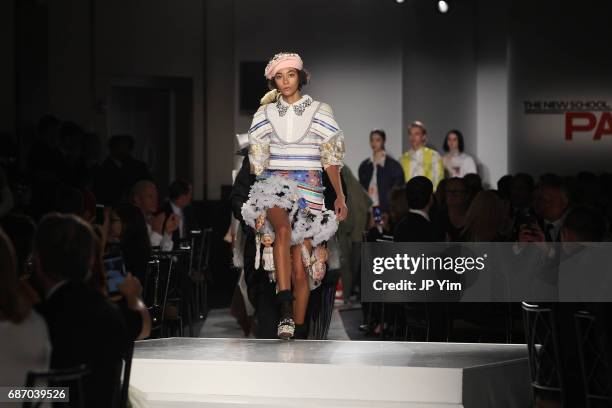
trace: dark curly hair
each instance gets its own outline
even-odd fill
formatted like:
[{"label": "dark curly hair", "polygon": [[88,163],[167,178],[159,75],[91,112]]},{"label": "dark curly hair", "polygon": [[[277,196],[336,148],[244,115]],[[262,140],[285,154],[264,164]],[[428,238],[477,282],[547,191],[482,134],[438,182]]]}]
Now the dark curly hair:
[{"label": "dark curly hair", "polygon": [[[302,87],[308,84],[310,75],[309,74],[306,70],[296,70],[298,73],[298,77],[299,81],[298,86],[298,90],[302,90]],[[268,86],[270,90],[272,90],[277,89],[276,84],[274,78],[268,80]]]}]

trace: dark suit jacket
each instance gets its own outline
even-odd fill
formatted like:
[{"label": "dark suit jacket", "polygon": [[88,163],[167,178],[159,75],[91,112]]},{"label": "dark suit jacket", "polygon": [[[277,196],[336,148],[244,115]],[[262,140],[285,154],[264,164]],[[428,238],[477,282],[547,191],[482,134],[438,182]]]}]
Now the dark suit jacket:
[{"label": "dark suit jacket", "polygon": [[[385,166],[377,166],[377,186],[379,194],[379,205],[383,212],[390,212],[390,192],[395,187],[402,187],[404,184],[404,173],[400,163],[389,155],[387,155],[385,161]],[[368,191],[370,182],[373,174],[374,168],[371,158],[368,158],[361,163],[358,170],[359,181],[363,188]]]},{"label": "dark suit jacket", "polygon": [[394,242],[440,242],[444,241],[444,235],[443,231],[433,223],[422,216],[414,213],[409,213],[397,225],[394,232]]},{"label": "dark suit jacket", "polygon": [[124,320],[118,307],[98,292],[78,282],[68,282],[56,290],[50,297],[37,307],[47,324],[52,348],[51,369],[70,368],[84,363],[91,371],[84,381],[84,401],[86,407],[115,407],[118,395],[122,360],[130,341]]},{"label": "dark suit jacket", "polygon": [[[183,219],[184,231],[185,233],[184,238],[188,238],[190,235],[190,231],[196,229],[200,229],[195,214],[194,210],[192,206],[188,206],[183,209]],[[166,215],[166,220],[173,211],[171,205],[169,201],[165,201],[162,206],[162,210]],[[179,248],[180,236],[180,232],[178,228],[172,235],[172,239],[174,243],[174,247],[175,249]]]},{"label": "dark suit jacket", "polygon": [[144,285],[147,263],[152,255],[152,250],[148,233],[146,222],[141,210],[130,204],[119,207],[118,212],[123,224],[123,229],[120,246],[125,261],[126,269],[139,279]]}]

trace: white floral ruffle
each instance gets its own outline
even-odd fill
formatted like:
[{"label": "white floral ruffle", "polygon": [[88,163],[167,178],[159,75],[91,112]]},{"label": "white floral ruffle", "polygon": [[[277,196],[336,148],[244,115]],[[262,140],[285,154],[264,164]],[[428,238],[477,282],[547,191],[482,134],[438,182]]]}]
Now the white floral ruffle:
[{"label": "white floral ruffle", "polygon": [[[256,220],[262,215],[266,216],[267,210],[275,206],[287,210],[291,224],[291,245],[302,244],[305,239],[312,239],[312,245],[315,246],[330,239],[336,233],[338,225],[334,212],[330,210],[314,211],[307,207],[299,205],[301,197],[297,182],[285,177],[277,176],[272,176],[268,178],[257,181],[251,188],[247,202],[243,206],[241,211],[244,221],[250,226],[255,228]],[[269,234],[274,238],[274,231],[267,218],[260,232],[264,234]]]}]

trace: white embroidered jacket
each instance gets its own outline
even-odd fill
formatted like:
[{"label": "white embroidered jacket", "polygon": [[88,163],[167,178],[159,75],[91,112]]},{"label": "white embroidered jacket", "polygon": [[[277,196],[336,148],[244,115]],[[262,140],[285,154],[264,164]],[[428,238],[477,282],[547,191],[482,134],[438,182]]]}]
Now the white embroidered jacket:
[{"label": "white embroidered jacket", "polygon": [[252,174],[259,175],[266,169],[287,170],[318,170],[325,169],[331,165],[341,166],[345,151],[343,134],[334,118],[331,107],[324,103],[312,100],[308,95],[304,95],[300,100],[290,106],[282,98],[277,102],[261,106],[255,114],[249,132],[249,156]]}]

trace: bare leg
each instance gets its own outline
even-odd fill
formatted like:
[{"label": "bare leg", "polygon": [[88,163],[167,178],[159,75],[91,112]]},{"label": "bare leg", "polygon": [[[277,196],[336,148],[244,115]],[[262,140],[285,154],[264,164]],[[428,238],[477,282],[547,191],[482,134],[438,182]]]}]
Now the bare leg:
[{"label": "bare leg", "polygon": [[274,262],[276,271],[276,275],[279,291],[291,289],[291,268],[290,251],[291,229],[288,215],[286,210],[278,207],[274,207],[267,210],[267,218],[273,228],[275,233],[275,237],[273,249]]},{"label": "bare leg", "polygon": [[[291,247],[292,268],[293,293],[295,298],[294,305],[294,319],[296,324],[303,324],[304,322],[310,291],[307,274],[302,263],[301,250],[301,245],[296,245]],[[312,249],[310,240],[306,240],[303,245],[305,245],[309,253]]]}]

